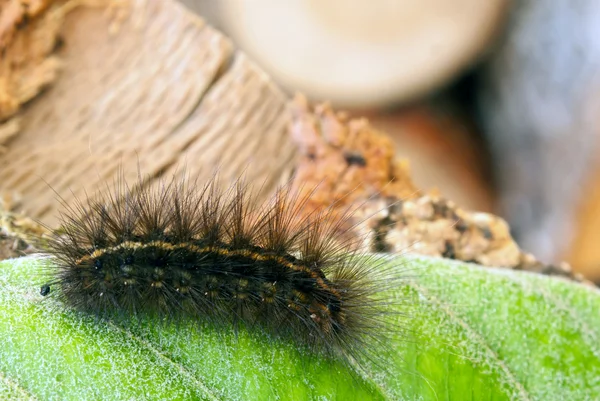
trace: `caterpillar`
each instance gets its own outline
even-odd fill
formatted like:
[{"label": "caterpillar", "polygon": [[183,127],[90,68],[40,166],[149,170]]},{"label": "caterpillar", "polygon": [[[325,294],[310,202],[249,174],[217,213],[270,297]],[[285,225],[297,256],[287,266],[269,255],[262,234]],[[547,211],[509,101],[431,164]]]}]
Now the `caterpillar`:
[{"label": "caterpillar", "polygon": [[116,180],[113,188],[107,187],[95,198],[69,205],[60,213],[61,228],[53,232],[43,247],[52,261],[48,265],[49,282],[39,289],[42,296],[52,294],[69,307],[100,317],[146,313],[177,319],[190,319],[211,324],[234,327],[244,325],[276,337],[289,338],[312,351],[356,359],[368,349],[372,341],[382,341],[387,328],[385,316],[391,303],[381,294],[398,280],[390,280],[381,264],[356,251],[348,241],[339,240],[344,218],[335,218],[328,210],[299,215],[307,197],[293,195],[287,186],[280,187],[266,203],[258,203],[249,186],[240,179],[231,187],[223,187],[214,180],[200,186],[190,179],[174,177],[158,186],[144,187],[142,178],[132,187],[122,179]]}]

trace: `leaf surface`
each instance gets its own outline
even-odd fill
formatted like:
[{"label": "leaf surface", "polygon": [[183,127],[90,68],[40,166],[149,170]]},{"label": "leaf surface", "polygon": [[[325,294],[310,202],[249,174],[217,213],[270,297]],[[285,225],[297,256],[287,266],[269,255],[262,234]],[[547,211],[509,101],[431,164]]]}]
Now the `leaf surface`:
[{"label": "leaf surface", "polygon": [[171,325],[149,320],[128,324],[103,322],[67,309],[55,301],[39,296],[42,261],[33,257],[0,261],[0,398],[24,400],[151,399],[246,400],[419,400],[575,400],[594,399],[600,392],[600,297],[596,289],[558,279],[520,272],[487,268],[440,259],[408,257],[389,259],[400,270],[410,269],[416,277],[388,294],[407,305],[398,307],[407,317],[392,315],[400,329],[391,341],[375,351],[387,356],[389,362],[385,367],[367,363],[363,369],[305,354],[287,342],[268,340],[257,332],[219,332],[190,323]]}]

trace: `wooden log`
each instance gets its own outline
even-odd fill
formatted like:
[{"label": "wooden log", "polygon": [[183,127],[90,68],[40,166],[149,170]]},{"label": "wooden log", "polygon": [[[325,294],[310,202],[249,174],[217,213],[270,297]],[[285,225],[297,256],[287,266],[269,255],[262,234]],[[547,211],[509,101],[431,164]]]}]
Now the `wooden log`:
[{"label": "wooden log", "polygon": [[126,179],[135,180],[138,170],[154,179],[185,167],[189,174],[207,178],[218,165],[222,177],[238,176],[244,171],[249,178],[271,176],[272,180],[265,183],[264,190],[268,192],[290,164],[295,150],[286,133],[286,97],[263,72],[258,69],[222,35],[178,3],[170,0],[125,1],[90,3],[78,2],[58,16],[61,20],[59,35],[63,44],[51,57],[61,59],[62,68],[50,88],[16,114],[21,123],[18,134],[4,126],[3,132],[10,132],[0,164],[0,192],[21,193],[23,211],[52,225],[56,216],[55,191],[68,203],[75,197],[85,197],[85,189],[92,192],[111,180],[121,165]]}]

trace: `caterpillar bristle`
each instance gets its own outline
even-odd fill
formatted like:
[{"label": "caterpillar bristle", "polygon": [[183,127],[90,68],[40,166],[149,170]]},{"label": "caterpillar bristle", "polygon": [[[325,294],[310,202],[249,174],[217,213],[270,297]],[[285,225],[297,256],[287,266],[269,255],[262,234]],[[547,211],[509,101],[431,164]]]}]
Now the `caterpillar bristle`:
[{"label": "caterpillar bristle", "polygon": [[346,241],[339,241],[340,218],[327,211],[314,212],[300,218],[300,211],[306,199],[292,194],[288,186],[278,189],[268,203],[258,204],[251,190],[241,179],[224,189],[213,180],[203,186],[187,178],[174,178],[157,186],[145,187],[141,181],[131,186],[119,177],[113,187],[107,186],[97,197],[75,202],[60,213],[61,225],[45,243],[45,250],[52,260],[48,267],[49,283],[41,287],[41,296],[51,294],[70,307],[100,317],[153,314],[173,320],[188,319],[235,328],[241,324],[277,337],[288,338],[317,352],[354,358],[367,353],[371,341],[380,342],[388,330],[385,317],[390,302],[381,295],[398,281],[386,276],[382,265],[357,251]]}]

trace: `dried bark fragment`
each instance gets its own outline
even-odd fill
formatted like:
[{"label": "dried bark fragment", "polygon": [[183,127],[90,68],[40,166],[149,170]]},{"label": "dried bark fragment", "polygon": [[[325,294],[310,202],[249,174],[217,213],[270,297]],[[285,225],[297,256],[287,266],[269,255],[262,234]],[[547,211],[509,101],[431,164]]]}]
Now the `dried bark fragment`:
[{"label": "dried bark fragment", "polygon": [[42,12],[52,3],[56,3],[56,0],[0,0],[0,50],[7,48],[18,31],[26,29],[28,24]]},{"label": "dried bark fragment", "polygon": [[33,98],[56,79],[60,65],[60,61],[54,54],[63,20],[65,9],[60,7],[64,1],[54,0],[4,0],[5,4],[0,15],[0,121],[6,120],[17,113],[22,105]]},{"label": "dried bark fragment", "polygon": [[45,228],[29,218],[21,214],[10,212],[11,202],[6,198],[0,200],[0,260],[22,256],[36,251],[33,245],[33,238],[39,238],[47,232]]}]

